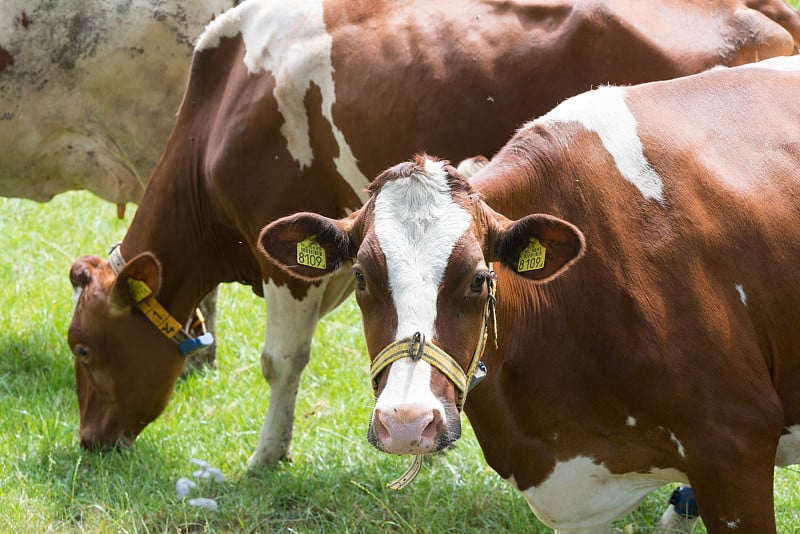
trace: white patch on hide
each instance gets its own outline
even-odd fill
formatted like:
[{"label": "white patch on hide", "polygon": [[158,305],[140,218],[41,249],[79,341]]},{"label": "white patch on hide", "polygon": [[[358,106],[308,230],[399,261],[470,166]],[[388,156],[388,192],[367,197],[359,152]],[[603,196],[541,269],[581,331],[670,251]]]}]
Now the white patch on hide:
[{"label": "white patch on hide", "polygon": [[684,447],[680,441],[674,433],[670,432],[670,437],[671,441],[675,443],[677,447],[679,455],[684,459],[686,458],[686,451]]},{"label": "white patch on hide", "polygon": [[800,55],[794,55],[792,56],[778,56],[757,62],[742,65],[735,68],[765,69],[790,72],[800,71]]},{"label": "white patch on hide", "polygon": [[336,99],[332,63],[332,39],[325,27],[323,1],[297,3],[291,0],[277,0],[269,2],[245,2],[210,23],[196,45],[197,51],[218,46],[222,37],[231,37],[241,33],[246,49],[244,62],[250,72],[255,74],[263,70],[271,73],[275,80],[274,96],[285,123],[281,127],[281,132],[286,140],[288,151],[302,168],[311,166],[314,158],[309,131],[309,120],[304,101],[312,83],[320,88],[322,99],[322,114],[330,124],[339,149],[339,157],[334,159],[337,170],[361,201],[367,201],[364,189],[369,180],[358,168],[355,156],[332,117],[332,107]]},{"label": "white patch on hide", "polygon": [[747,307],[747,298],[746,294],[742,285],[737,283],[735,287],[739,295],[741,300],[745,307]]},{"label": "white patch on hide", "polygon": [[[421,332],[429,341],[435,337],[434,328],[438,293],[449,258],[456,243],[468,229],[472,220],[471,214],[453,202],[442,163],[427,160],[423,171],[408,177],[387,182],[375,198],[374,225],[376,237],[386,259],[388,280],[398,319],[395,340]],[[445,411],[430,389],[431,366],[423,361],[415,362],[403,359],[390,365],[387,384],[376,402],[376,409],[389,410],[394,405],[410,400],[427,403],[444,417]]]},{"label": "white patch on hide", "polygon": [[655,200],[663,206],[665,203],[662,180],[649,163],[643,153],[643,146],[637,132],[637,122],[625,101],[625,88],[605,86],[568,99],[548,113],[525,126],[525,129],[537,124],[580,123],[586,130],[596,133],[600,138],[605,148],[613,158],[619,171],[625,179],[636,187],[645,198]]},{"label": "white patch on hide", "polygon": [[[603,529],[607,532],[615,519],[628,513],[636,507],[642,498],[652,491],[669,482],[687,482],[686,476],[676,469],[654,469],[647,473],[612,474],[603,464],[585,456],[579,456],[557,463],[552,473],[540,485],[520,490],[534,513],[542,522],[554,529],[567,531],[576,530]],[[509,481],[519,489],[512,477]]]},{"label": "white patch on hide", "polygon": [[83,293],[84,289],[84,287],[74,287],[73,290],[72,301],[73,299],[73,316],[74,314],[76,309],[79,301]]}]

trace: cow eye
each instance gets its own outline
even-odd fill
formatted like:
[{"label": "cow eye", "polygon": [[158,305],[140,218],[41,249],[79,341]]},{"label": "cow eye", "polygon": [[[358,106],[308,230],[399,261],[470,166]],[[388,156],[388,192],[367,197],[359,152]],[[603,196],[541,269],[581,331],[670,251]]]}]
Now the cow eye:
[{"label": "cow eye", "polygon": [[354,268],[353,274],[356,284],[357,289],[361,290],[365,290],[366,283],[364,275],[360,270]]},{"label": "cow eye", "polygon": [[83,346],[85,345],[77,344],[73,350],[73,352],[79,359],[83,364],[88,364],[90,359],[90,353],[87,347]]},{"label": "cow eye", "polygon": [[471,290],[476,293],[479,293],[483,291],[483,287],[486,283],[489,276],[489,273],[485,271],[480,271],[482,272],[477,273],[470,286]]}]

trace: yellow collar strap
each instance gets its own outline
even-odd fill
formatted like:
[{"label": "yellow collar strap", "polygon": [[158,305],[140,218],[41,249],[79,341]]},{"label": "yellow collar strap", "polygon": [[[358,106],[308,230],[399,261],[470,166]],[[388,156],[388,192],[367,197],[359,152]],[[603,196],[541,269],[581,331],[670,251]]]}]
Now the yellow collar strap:
[{"label": "yellow collar strap", "polygon": [[[138,308],[153,325],[157,327],[162,334],[176,343],[181,356],[186,357],[192,352],[203,347],[210,346],[214,343],[213,335],[206,331],[204,318],[200,309],[196,309],[191,328],[199,327],[202,333],[196,337],[192,337],[183,330],[180,322],[176,319],[157,301],[150,288],[145,282],[129,278],[128,285],[130,293]],[[116,244],[112,249],[109,255],[109,262],[112,269],[117,275],[126,262],[119,251],[120,245]]]},{"label": "yellow collar strap", "polygon": [[377,378],[384,369],[396,361],[408,357],[416,361],[421,360],[428,363],[443,373],[455,386],[459,393],[456,405],[460,412],[467,393],[468,375],[453,358],[440,348],[431,343],[426,343],[425,336],[418,332],[411,337],[396,341],[388,346],[376,357],[371,366],[371,377],[373,389],[376,393],[378,388]]},{"label": "yellow collar strap", "polygon": [[[419,332],[410,337],[395,341],[381,351],[371,365],[371,383],[376,396],[378,388],[377,378],[382,371],[394,362],[406,357],[416,361],[420,360],[425,361],[443,373],[454,385],[459,392],[456,403],[459,413],[463,408],[467,394],[486,376],[486,367],[480,360],[484,352],[491,318],[494,332],[494,347],[498,347],[498,335],[496,315],[496,275],[489,264],[490,276],[488,280],[488,297],[485,305],[480,338],[466,372],[461,367],[452,357],[443,350],[431,343],[426,343],[425,336]],[[411,483],[420,471],[422,459],[422,455],[416,455],[411,465],[402,476],[386,486],[393,490],[401,490]]]}]

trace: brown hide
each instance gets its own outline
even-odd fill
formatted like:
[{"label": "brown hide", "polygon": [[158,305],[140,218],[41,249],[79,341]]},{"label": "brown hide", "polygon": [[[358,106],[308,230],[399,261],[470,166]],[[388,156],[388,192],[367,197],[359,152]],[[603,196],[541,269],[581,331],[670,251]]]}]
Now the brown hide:
[{"label": "brown hide", "polygon": [[[284,5],[266,1],[247,2],[214,21],[198,45],[187,90],[172,134],[120,249],[126,259],[148,251],[160,262],[162,283],[158,299],[178,319],[185,320],[199,299],[215,284],[234,281],[250,285],[258,295],[265,279],[276,295],[288,288],[295,300],[325,292],[305,315],[307,324],[290,325],[293,347],[278,355],[268,343],[262,356],[262,371],[274,389],[269,408],[281,399],[280,413],[269,413],[251,464],[268,463],[286,455],[291,432],[295,385],[308,357],[312,324],[346,295],[350,284],[343,277],[312,288],[280,273],[255,251],[260,228],[279,217],[306,210],[338,217],[361,206],[368,177],[421,149],[458,158],[494,153],[519,125],[571,95],[603,83],[626,84],[698,72],[719,63],[734,64],[778,53],[791,53],[795,42],[783,28],[736,2],[661,2],[653,12],[625,1],[583,2],[326,2],[321,13],[317,2],[291,2]],[[122,434],[131,438],[155,417],[149,397],[156,394],[163,405],[174,382],[177,353],[134,309],[113,316],[80,300],[70,328],[70,345],[92,353],[93,366],[76,365],[83,443],[89,446],[114,444]],[[113,278],[106,263],[85,285],[88,294],[104,297]],[[103,398],[87,408],[87,398],[101,389]],[[743,12],[759,26],[741,22]],[[146,367],[132,365],[146,354]],[[115,387],[100,387],[101,378]]]},{"label": "brown hide", "polygon": [[[800,183],[800,58],[795,57],[627,88],[606,87],[574,97],[521,129],[470,182],[439,161],[421,157],[388,169],[371,184],[369,202],[346,219],[334,220],[310,212],[280,219],[264,228],[260,240],[265,255],[290,274],[295,260],[282,252],[300,236],[314,233],[334,264],[353,264],[342,270],[354,273],[370,358],[374,361],[407,342],[413,329],[466,370],[483,331],[486,274],[493,262],[497,277],[497,347],[489,343],[483,356],[489,375],[468,395],[465,409],[489,464],[522,492],[539,518],[557,531],[605,531],[650,491],[669,482],[690,482],[708,532],[774,532],[773,466],[800,463],[800,356],[796,312],[800,299],[795,270],[800,258],[800,212],[797,208]],[[379,449],[399,454],[436,452],[450,445],[461,433],[454,384],[440,368],[410,356],[380,368],[369,438]],[[539,271],[519,270],[521,252],[535,238],[547,249]]]}]

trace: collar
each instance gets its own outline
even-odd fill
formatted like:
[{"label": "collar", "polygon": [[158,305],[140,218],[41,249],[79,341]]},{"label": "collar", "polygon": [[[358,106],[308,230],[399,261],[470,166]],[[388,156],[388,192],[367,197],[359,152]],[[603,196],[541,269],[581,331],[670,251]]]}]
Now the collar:
[{"label": "collar", "polygon": [[[196,350],[204,347],[213,345],[214,341],[213,335],[206,331],[204,317],[199,308],[195,309],[194,316],[189,326],[192,330],[199,329],[201,333],[196,337],[190,336],[182,327],[179,321],[172,316],[156,299],[151,289],[145,282],[129,278],[128,285],[130,293],[138,308],[153,325],[157,327],[162,334],[176,343],[181,356],[185,357]],[[120,246],[118,242],[110,251],[108,261],[113,272],[117,276],[126,263],[120,251]]]}]

